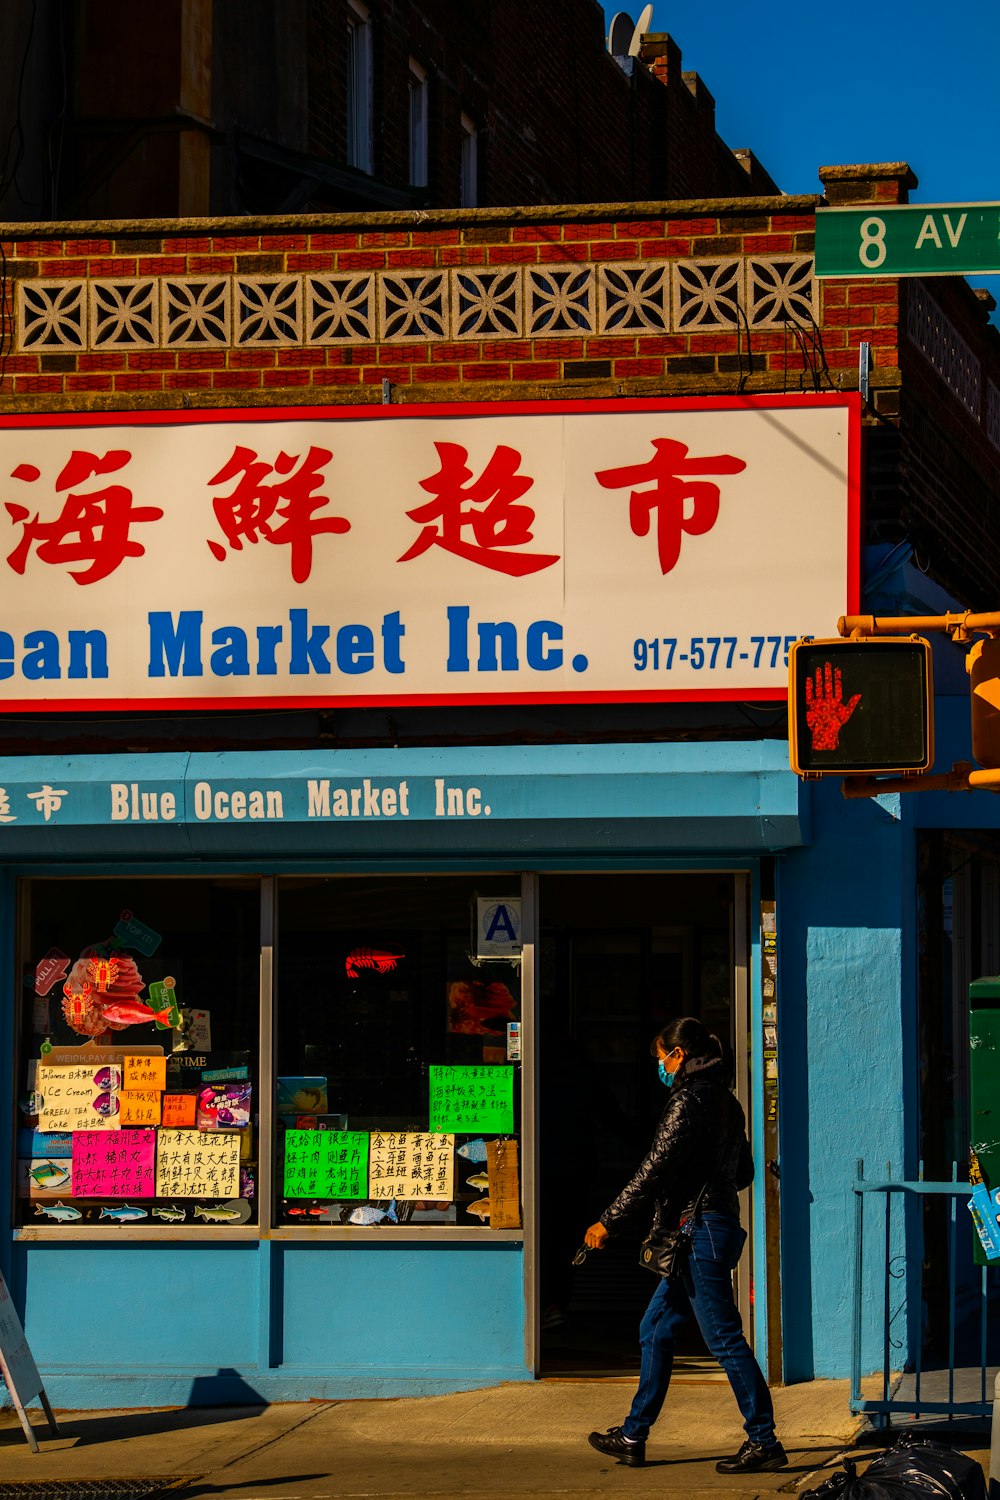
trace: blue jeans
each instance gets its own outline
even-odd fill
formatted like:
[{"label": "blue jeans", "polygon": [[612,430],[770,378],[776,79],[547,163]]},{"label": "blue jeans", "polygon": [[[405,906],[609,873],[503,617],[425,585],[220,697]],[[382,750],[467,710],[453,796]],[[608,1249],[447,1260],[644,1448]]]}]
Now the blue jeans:
[{"label": "blue jeans", "polygon": [[738,1220],[726,1214],[705,1213],[693,1230],[691,1250],[682,1278],[662,1278],[652,1297],[640,1327],[641,1363],[639,1386],[622,1430],[627,1437],[645,1440],[666,1399],[672,1370],[675,1336],[693,1311],[709,1350],[726,1373],[740,1409],[749,1440],[766,1445],[774,1441],[774,1412],[769,1390],[744,1334],[733,1296],[731,1274],[738,1261],[747,1237]]}]

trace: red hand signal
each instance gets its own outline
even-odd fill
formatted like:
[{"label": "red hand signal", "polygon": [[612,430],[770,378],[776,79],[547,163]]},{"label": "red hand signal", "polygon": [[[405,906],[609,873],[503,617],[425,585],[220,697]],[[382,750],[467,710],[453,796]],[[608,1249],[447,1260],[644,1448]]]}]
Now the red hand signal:
[{"label": "red hand signal", "polygon": [[845,705],[843,699],[842,672],[828,661],[815,671],[815,685],[811,676],[805,682],[806,720],[810,732],[813,751],[837,750],[841,729],[853,713],[862,696],[854,694]]}]

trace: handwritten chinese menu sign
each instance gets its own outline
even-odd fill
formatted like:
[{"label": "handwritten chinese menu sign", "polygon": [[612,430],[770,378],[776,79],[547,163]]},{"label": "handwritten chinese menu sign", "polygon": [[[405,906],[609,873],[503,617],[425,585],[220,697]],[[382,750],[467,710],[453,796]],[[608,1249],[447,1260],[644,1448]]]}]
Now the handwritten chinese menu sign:
[{"label": "handwritten chinese menu sign", "polygon": [[[784,639],[823,634],[857,603],[859,402],[834,392],[677,403],[666,401],[491,403],[489,409],[335,408],[309,415],[256,411],[252,422],[208,413],[160,413],[7,419],[0,434],[6,529],[0,564],[5,628],[16,643],[0,696],[8,708],[100,706],[165,697],[189,707],[257,698],[394,703],[500,697],[659,700],[670,697],[785,698]],[[24,641],[42,625],[54,638],[41,682]],[[768,536],[768,588],[745,564]],[[498,674],[498,622],[505,631]],[[221,631],[229,649],[212,651]]]},{"label": "handwritten chinese menu sign", "polygon": [[368,1132],[289,1130],[285,1132],[284,1196],[297,1198],[362,1199],[367,1196],[369,1142]]},{"label": "handwritten chinese menu sign", "polygon": [[204,1133],[196,1130],[162,1129],[158,1132],[156,1159],[156,1197],[233,1198],[239,1196],[240,1136],[236,1133]]},{"label": "handwritten chinese menu sign", "polygon": [[193,1094],[163,1094],[162,1099],[162,1124],[166,1127],[194,1128],[196,1124],[197,1096]]},{"label": "handwritten chinese menu sign", "polygon": [[108,1066],[97,1067],[92,1060],[84,1064],[66,1065],[39,1064],[36,1072],[35,1091],[40,1100],[38,1108],[38,1129],[43,1132],[73,1132],[113,1130],[117,1128],[119,1109],[118,1087],[121,1073]]},{"label": "handwritten chinese menu sign", "polygon": [[152,1129],[140,1130],[122,1130],[108,1131],[99,1135],[77,1133],[73,1140],[73,1195],[83,1198],[102,1197],[128,1199],[154,1196],[155,1184],[156,1131]]},{"label": "handwritten chinese menu sign", "polygon": [[369,1195],[372,1199],[422,1199],[443,1201],[452,1199],[454,1171],[454,1136],[449,1134],[373,1131],[370,1138]]},{"label": "handwritten chinese menu sign", "polygon": [[120,1124],[124,1127],[138,1127],[155,1126],[161,1124],[161,1108],[162,1094],[154,1090],[126,1090],[120,1094]]},{"label": "handwritten chinese menu sign", "polygon": [[125,1054],[122,1087],[127,1091],[164,1091],[166,1086],[166,1055]]},{"label": "handwritten chinese menu sign", "polygon": [[487,1142],[487,1153],[489,1186],[490,1226],[495,1229],[520,1228],[520,1204],[518,1158],[518,1144],[516,1139]]},{"label": "handwritten chinese menu sign", "polygon": [[496,1134],[512,1133],[514,1126],[513,1095],[513,1068],[506,1065],[457,1066],[433,1065],[429,1067],[429,1125],[431,1132],[457,1133],[479,1131]]}]

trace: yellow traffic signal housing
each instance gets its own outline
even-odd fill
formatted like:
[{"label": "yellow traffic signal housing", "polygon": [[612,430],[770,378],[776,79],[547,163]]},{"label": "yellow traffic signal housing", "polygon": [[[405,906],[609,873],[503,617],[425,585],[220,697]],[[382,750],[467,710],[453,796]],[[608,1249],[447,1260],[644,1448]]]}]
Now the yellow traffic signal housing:
[{"label": "yellow traffic signal housing", "polygon": [[792,646],[789,656],[789,737],[791,768],[800,776],[925,772],[934,763],[932,651],[926,638],[880,638],[801,640]]},{"label": "yellow traffic signal housing", "polygon": [[1000,768],[1000,639],[992,637],[977,639],[969,651],[966,660],[966,668],[970,676],[971,702],[972,751],[974,759],[984,768]]}]

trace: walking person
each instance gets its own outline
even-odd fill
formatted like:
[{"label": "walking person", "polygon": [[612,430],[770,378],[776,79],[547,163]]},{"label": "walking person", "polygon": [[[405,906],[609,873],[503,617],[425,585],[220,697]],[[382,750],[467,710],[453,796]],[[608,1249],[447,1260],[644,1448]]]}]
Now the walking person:
[{"label": "walking person", "polygon": [[683,1270],[660,1279],[640,1325],[641,1362],[639,1383],[630,1411],[620,1426],[589,1434],[589,1443],[600,1452],[633,1466],[644,1465],[646,1437],[663,1406],[671,1377],[675,1336],[693,1311],[709,1350],[726,1373],[742,1415],[747,1438],[737,1454],[718,1460],[719,1473],[750,1473],[780,1469],[788,1463],[786,1453],[775,1435],[773,1406],[767,1384],[745,1338],[732,1290],[732,1274],[747,1238],[740,1224],[737,1193],[754,1179],[742,1108],[726,1085],[721,1046],[697,1018],[687,1017],[671,1021],[652,1043],[660,1080],[671,1091],[649,1151],[624,1189],[584,1235],[589,1248],[602,1249],[611,1236],[629,1227],[647,1232],[652,1215],[654,1237],[688,1225],[691,1246]]}]

